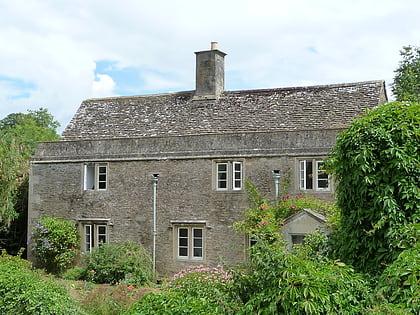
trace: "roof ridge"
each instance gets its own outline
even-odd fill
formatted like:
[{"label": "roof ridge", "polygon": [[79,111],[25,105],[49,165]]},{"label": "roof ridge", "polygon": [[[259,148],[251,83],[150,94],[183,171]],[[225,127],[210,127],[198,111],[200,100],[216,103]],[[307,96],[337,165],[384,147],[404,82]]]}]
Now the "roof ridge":
[{"label": "roof ridge", "polygon": [[371,84],[384,84],[386,80],[372,80],[368,81],[350,82],[347,83],[329,84],[312,85],[296,86],[282,87],[272,88],[255,89],[239,90],[235,90],[225,91],[222,93],[229,93],[250,92],[256,92],[260,91],[262,92],[266,91],[283,90],[297,90],[308,89],[329,88],[342,87],[359,86]]}]

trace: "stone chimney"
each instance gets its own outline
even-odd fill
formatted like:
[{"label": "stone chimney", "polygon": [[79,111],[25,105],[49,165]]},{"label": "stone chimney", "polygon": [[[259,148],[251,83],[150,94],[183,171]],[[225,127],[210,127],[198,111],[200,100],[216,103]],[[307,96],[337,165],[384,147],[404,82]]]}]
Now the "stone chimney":
[{"label": "stone chimney", "polygon": [[218,42],[211,42],[211,50],[205,51],[195,52],[196,56],[196,88],[194,96],[194,100],[216,99],[224,89],[224,58],[226,54],[218,50]]}]

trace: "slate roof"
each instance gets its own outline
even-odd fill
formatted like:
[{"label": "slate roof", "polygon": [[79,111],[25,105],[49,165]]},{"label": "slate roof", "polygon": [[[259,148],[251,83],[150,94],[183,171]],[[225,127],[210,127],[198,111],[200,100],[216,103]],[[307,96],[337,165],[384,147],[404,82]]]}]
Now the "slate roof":
[{"label": "slate roof", "polygon": [[368,109],[376,107],[386,101],[385,81],[368,81],[355,83],[256,90],[224,91],[217,100],[193,100],[194,91],[151,95],[94,99],[85,100],[63,133],[62,140],[81,140],[154,136],[176,136],[206,134],[235,133],[300,130],[312,130],[345,128],[351,120],[358,117]]}]

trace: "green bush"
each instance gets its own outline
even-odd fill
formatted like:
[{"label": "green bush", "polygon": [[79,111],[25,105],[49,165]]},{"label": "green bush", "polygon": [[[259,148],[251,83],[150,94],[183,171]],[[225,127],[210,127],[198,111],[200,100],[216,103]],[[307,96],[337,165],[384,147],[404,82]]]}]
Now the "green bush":
[{"label": "green bush", "polygon": [[44,268],[49,272],[58,273],[62,272],[72,264],[76,258],[79,252],[79,235],[75,224],[67,220],[48,217],[43,217],[35,227],[34,227],[32,235],[33,249],[39,267]]},{"label": "green bush", "polygon": [[350,268],[341,263],[332,261],[319,261],[307,259],[304,255],[296,255],[283,250],[283,243],[268,244],[264,242],[259,242],[250,249],[250,264],[243,270],[238,270],[235,275],[235,281],[234,288],[244,303],[244,307],[240,314],[325,314],[361,314],[373,304],[368,283]]},{"label": "green bush", "polygon": [[31,270],[31,266],[28,262],[16,257],[10,256],[3,253],[0,257],[0,314],[49,314],[83,314],[83,312],[76,306],[74,302],[68,295],[64,288],[49,279],[42,279],[40,274]]},{"label": "green bush", "polygon": [[233,311],[237,308],[239,300],[231,294],[232,277],[230,272],[226,271],[221,265],[214,267],[208,267],[201,265],[190,266],[175,274],[169,284],[168,289],[180,293],[185,296],[190,296],[202,299],[214,305],[225,314],[236,313]]},{"label": "green bush", "polygon": [[379,279],[377,287],[377,293],[385,297],[388,302],[396,305],[402,309],[413,314],[420,314],[420,243],[417,243],[414,247],[404,250],[395,261],[384,270]]},{"label": "green bush", "polygon": [[103,244],[95,249],[90,253],[85,256],[86,264],[86,273],[85,280],[97,283],[105,283],[116,284],[122,282],[128,285],[142,285],[153,279],[152,266],[152,261],[150,256],[142,246],[129,240],[121,243]]},{"label": "green bush", "polygon": [[185,295],[180,292],[168,291],[169,292],[157,293],[150,293],[146,295],[129,310],[125,315],[165,315],[182,314],[207,315],[212,314],[216,315],[219,314],[227,314],[219,308],[216,304],[213,304],[206,300],[195,296]]},{"label": "green bush", "polygon": [[394,102],[385,104],[352,122],[350,128],[340,134],[337,139],[337,143],[326,163],[329,173],[334,174],[337,181],[337,204],[340,210],[340,224],[337,233],[333,233],[331,239],[332,256],[354,266],[359,271],[379,275],[387,265],[393,262],[410,241],[405,233],[401,233],[405,226],[418,221],[420,217],[420,192],[419,188],[420,168],[420,103]]},{"label": "green bush", "polygon": [[81,267],[76,266],[76,267],[67,270],[60,276],[64,279],[69,280],[82,280],[86,278],[86,269]]}]

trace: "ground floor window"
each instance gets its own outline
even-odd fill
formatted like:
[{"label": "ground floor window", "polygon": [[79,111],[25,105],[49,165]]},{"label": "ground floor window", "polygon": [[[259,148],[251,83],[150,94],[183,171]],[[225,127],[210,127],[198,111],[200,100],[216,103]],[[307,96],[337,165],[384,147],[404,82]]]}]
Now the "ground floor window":
[{"label": "ground floor window", "polygon": [[176,225],[175,228],[175,247],[176,255],[177,259],[186,260],[203,260],[205,251],[205,231],[204,226],[200,225]]},{"label": "ground floor window", "polygon": [[108,229],[109,225],[102,223],[94,223],[88,222],[90,223],[82,223],[82,248],[83,252],[87,253],[91,251],[94,247],[97,247],[104,243],[108,243],[108,236],[109,232]]}]

